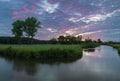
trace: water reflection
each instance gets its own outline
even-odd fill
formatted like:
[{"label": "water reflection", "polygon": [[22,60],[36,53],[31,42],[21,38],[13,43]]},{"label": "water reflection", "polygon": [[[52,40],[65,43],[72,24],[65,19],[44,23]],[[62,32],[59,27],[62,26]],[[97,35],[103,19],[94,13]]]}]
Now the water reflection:
[{"label": "water reflection", "polygon": [[95,48],[87,48],[89,49],[84,49],[85,52],[94,52],[95,50]]},{"label": "water reflection", "polygon": [[26,75],[35,75],[35,74],[37,71],[37,63],[36,63],[32,61],[24,61],[14,60],[16,61],[12,61],[13,65],[13,69],[18,72],[20,72],[24,71],[24,72],[28,74]]},{"label": "water reflection", "polygon": [[[39,66],[43,64],[43,65],[46,64],[49,66],[55,65],[58,66],[62,63],[62,64],[66,64],[73,63],[79,59],[73,58],[69,59],[49,59],[35,60],[26,60],[20,59],[14,58],[16,59],[5,57],[3,57],[6,61],[13,65],[13,70],[19,73],[19,72],[23,72],[27,75],[33,76],[36,75],[37,71],[38,73],[38,69],[40,72],[40,68],[38,68]],[[81,58],[83,57],[78,58],[80,59]]]},{"label": "water reflection", "polygon": [[0,81],[120,81],[120,71],[119,73],[120,65],[120,59],[118,56],[117,50],[113,49],[112,47],[106,46],[100,46],[102,47],[97,47],[94,52],[89,52],[83,51],[83,56],[82,58],[78,60],[70,61],[69,62],[64,60],[60,62],[60,60],[55,62],[55,60],[48,60],[48,62],[45,61],[45,60],[37,62],[33,61],[35,60],[29,61],[20,60],[14,59],[15,60],[8,59],[4,59],[0,58]]}]

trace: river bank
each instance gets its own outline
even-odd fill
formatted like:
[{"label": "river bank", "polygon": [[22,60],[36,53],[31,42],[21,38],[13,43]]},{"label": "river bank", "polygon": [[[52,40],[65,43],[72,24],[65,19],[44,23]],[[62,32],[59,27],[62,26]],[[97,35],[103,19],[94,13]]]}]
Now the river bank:
[{"label": "river bank", "polygon": [[112,45],[112,47],[117,49],[119,54],[120,54],[120,44],[110,44],[111,47]]},{"label": "river bank", "polygon": [[82,57],[82,52],[84,48],[94,48],[98,46],[97,44],[83,44],[69,45],[53,44],[40,44],[36,45],[0,45],[0,56],[14,58],[29,59],[72,59],[70,58],[75,59],[77,59]]},{"label": "river bank", "polygon": [[2,56],[14,58],[18,58],[31,59],[52,59],[50,58],[62,59],[67,58],[65,59],[70,58],[78,58],[82,57],[82,49],[81,45],[54,45],[51,44],[47,45],[0,45],[0,55]]}]

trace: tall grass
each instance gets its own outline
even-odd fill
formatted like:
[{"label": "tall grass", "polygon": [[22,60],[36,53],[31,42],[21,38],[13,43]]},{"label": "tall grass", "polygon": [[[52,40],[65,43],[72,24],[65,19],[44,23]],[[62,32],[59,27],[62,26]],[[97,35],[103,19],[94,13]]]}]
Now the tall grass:
[{"label": "tall grass", "polygon": [[46,45],[0,45],[0,55],[3,56],[13,58],[17,58],[32,59],[61,59],[76,58],[81,58],[82,56],[82,50],[81,45],[53,45],[50,44]]},{"label": "tall grass", "polygon": [[94,48],[100,45],[101,44],[95,43],[86,43],[88,44],[84,44],[83,43],[82,48]]},{"label": "tall grass", "polygon": [[117,49],[119,54],[120,54],[120,44],[109,44],[111,47],[112,45],[112,47]]}]

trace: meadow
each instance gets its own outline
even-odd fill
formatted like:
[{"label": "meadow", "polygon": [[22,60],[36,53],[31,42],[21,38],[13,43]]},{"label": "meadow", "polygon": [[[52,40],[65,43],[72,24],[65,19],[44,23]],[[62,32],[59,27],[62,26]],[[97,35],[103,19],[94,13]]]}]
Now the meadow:
[{"label": "meadow", "polygon": [[83,54],[82,55],[83,48],[95,48],[95,47],[99,45],[97,44],[93,44],[94,43],[90,44],[73,44],[69,45],[55,44],[44,44],[28,45],[4,45],[6,44],[2,45],[1,43],[0,48],[0,56],[2,56],[12,58],[32,59],[39,59],[37,60],[44,59],[76,59],[81,58]]},{"label": "meadow", "polygon": [[42,44],[40,45],[0,45],[0,55],[3,56],[14,58],[18,58],[31,59],[49,59],[53,58],[62,59],[67,58],[65,59],[70,58],[81,58],[82,56],[82,46],[80,45],[62,45],[56,44],[58,45],[48,44]]}]

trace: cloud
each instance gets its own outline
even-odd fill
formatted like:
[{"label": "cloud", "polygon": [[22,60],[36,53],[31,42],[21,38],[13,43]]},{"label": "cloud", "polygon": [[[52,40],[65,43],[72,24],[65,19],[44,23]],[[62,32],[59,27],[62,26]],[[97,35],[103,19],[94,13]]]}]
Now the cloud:
[{"label": "cloud", "polygon": [[[100,30],[87,32],[78,34],[75,36],[82,35],[90,35],[98,33],[96,34],[100,33],[107,32],[112,32],[112,33],[110,34],[116,34],[115,32],[113,33],[114,32],[112,31],[119,31],[120,30],[120,29],[103,29],[105,30]],[[117,34],[119,33],[120,33],[120,32],[116,32],[118,33]]]},{"label": "cloud", "polygon": [[57,32],[57,29],[49,28],[46,29],[46,30],[53,33]]},{"label": "cloud", "polygon": [[118,10],[114,10],[113,12],[105,14],[101,15],[103,14],[94,14],[90,15],[80,18],[76,18],[72,17],[68,19],[70,21],[74,23],[81,22],[81,21],[87,23],[87,24],[91,22],[94,22],[103,21],[110,17],[114,16],[117,12],[120,12],[120,9],[116,9]]},{"label": "cloud", "polygon": [[59,3],[52,4],[50,3],[46,0],[42,0],[40,4],[39,2],[38,6],[42,8],[42,9],[43,10],[39,9],[38,10],[40,14],[45,11],[46,12],[50,13],[54,13],[58,8],[59,7]]},{"label": "cloud", "polygon": [[22,18],[23,16],[23,15],[34,12],[36,10],[35,6],[31,5],[30,7],[26,5],[24,5],[21,11],[13,11],[12,14],[13,18]]}]

